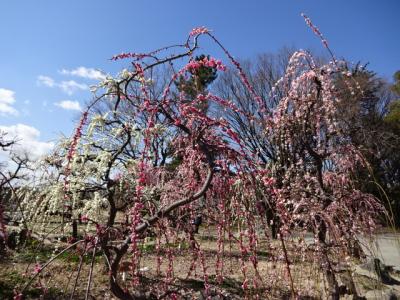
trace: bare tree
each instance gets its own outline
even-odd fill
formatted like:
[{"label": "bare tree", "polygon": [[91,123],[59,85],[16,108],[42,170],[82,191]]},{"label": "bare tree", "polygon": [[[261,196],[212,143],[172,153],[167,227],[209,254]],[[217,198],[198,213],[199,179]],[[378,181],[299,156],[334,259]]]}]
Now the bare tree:
[{"label": "bare tree", "polygon": [[[20,200],[15,191],[18,187],[18,182],[20,185],[22,180],[26,179],[26,174],[25,172],[28,168],[28,164],[29,160],[27,154],[16,153],[13,148],[18,142],[16,138],[7,138],[7,132],[0,132],[0,149],[8,160],[6,161],[0,162],[0,250],[4,251],[8,236],[6,228],[7,222],[15,216],[15,211],[20,211],[21,213]],[[23,217],[20,221],[24,222]]]}]

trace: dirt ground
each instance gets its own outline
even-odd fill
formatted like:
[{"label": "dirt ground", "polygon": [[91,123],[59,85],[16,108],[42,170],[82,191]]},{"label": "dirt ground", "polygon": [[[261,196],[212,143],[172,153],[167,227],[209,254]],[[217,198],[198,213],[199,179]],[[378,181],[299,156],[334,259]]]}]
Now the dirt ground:
[{"label": "dirt ground", "polygon": [[[140,262],[140,286],[163,294],[166,289],[166,274],[169,262],[168,256],[173,256],[173,280],[169,282],[168,289],[174,290],[180,299],[216,299],[290,299],[292,294],[290,282],[291,276],[297,299],[326,299],[326,284],[322,271],[315,262],[312,252],[303,256],[288,240],[287,249],[290,260],[290,278],[279,241],[260,240],[258,246],[258,264],[256,273],[249,255],[242,256],[237,243],[226,243],[222,260],[224,272],[223,278],[219,278],[215,268],[218,257],[218,243],[212,231],[203,229],[196,238],[201,246],[203,258],[195,254],[190,248],[188,243],[176,241],[161,249],[161,255],[157,255],[154,241],[151,240],[140,246],[144,256]],[[83,267],[77,279],[79,257],[73,250],[61,255],[50,264],[24,293],[27,299],[70,299],[73,288],[76,280],[76,291],[73,299],[84,299],[89,275],[91,254],[85,257]],[[54,253],[54,246],[29,245],[19,250],[9,251],[0,261],[0,299],[13,299],[14,289],[20,290],[34,273],[36,263],[43,264],[51,258]],[[359,296],[374,292],[377,297],[366,297],[370,299],[381,299],[389,289],[398,289],[396,285],[389,287],[382,284],[373,275],[342,268],[340,259],[334,262],[337,272],[337,278],[340,284],[345,286],[350,276],[355,283]],[[100,253],[95,259],[90,294],[90,299],[115,299],[108,288],[108,271],[103,258]],[[132,279],[130,271],[118,273],[117,280],[128,288],[132,285]],[[157,260],[160,256],[162,260],[160,273],[157,272]],[[352,299],[344,290],[342,298]],[[243,290],[243,282],[246,277],[248,286]],[[42,286],[49,288],[44,295]],[[360,261],[352,261],[355,267]],[[124,261],[130,261],[129,255]],[[203,276],[205,267],[207,276]]]}]

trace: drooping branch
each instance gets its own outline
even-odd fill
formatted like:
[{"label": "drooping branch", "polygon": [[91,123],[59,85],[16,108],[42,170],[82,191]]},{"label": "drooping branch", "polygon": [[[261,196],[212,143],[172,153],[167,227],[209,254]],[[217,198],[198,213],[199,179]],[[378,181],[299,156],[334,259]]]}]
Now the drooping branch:
[{"label": "drooping branch", "polygon": [[[151,226],[155,224],[159,220],[169,215],[173,211],[180,207],[190,203],[204,196],[207,191],[210,187],[215,172],[214,168],[214,164],[211,156],[209,156],[208,164],[209,168],[207,176],[202,186],[196,193],[191,196],[177,201],[165,208],[160,210],[155,214],[151,217],[145,220],[135,228],[136,234],[142,233]],[[136,295],[132,295],[128,292],[126,292],[121,288],[116,280],[118,267],[121,260],[129,248],[129,244],[131,243],[131,237],[128,237],[118,249],[115,249],[116,254],[111,264],[111,268],[109,278],[111,289],[114,294],[121,299],[146,299],[143,295],[136,293]],[[108,248],[105,252],[109,254]]]}]

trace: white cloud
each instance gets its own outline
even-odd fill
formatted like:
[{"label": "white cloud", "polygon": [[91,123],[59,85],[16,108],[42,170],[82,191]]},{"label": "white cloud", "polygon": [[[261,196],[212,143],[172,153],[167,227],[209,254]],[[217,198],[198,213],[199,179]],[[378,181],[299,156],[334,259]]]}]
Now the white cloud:
[{"label": "white cloud", "polygon": [[38,85],[42,85],[50,87],[54,87],[56,84],[53,78],[47,76],[41,75],[39,75],[37,81]]},{"label": "white cloud", "polygon": [[63,81],[57,85],[63,90],[63,91],[69,95],[72,95],[75,91],[80,90],[86,90],[90,88],[85,84],[80,84],[73,80],[68,80],[70,81]]},{"label": "white cloud", "polygon": [[14,96],[15,92],[14,91],[1,88],[0,89],[0,99],[5,103],[11,104],[15,102],[15,100]]},{"label": "white cloud", "polygon": [[38,75],[37,82],[39,86],[45,86],[53,88],[53,87],[57,87],[59,88],[67,94],[70,95],[79,90],[88,90],[89,86],[85,84],[81,83],[79,83],[73,80],[57,82],[52,78],[47,76],[42,75]]},{"label": "white cloud", "polygon": [[54,147],[54,143],[50,142],[43,142],[39,141],[40,131],[35,128],[28,125],[22,124],[15,124],[17,125],[5,126],[0,126],[0,130],[7,133],[7,138],[11,139],[12,138],[16,139],[17,143],[13,147],[14,151],[19,154],[26,154],[32,159],[37,159],[43,155],[48,153]]},{"label": "white cloud", "polygon": [[55,103],[55,105],[64,109],[69,110],[74,110],[81,111],[82,109],[79,102],[78,101],[65,100]]},{"label": "white cloud", "polygon": [[14,96],[15,92],[11,90],[0,88],[0,115],[5,115],[9,114],[14,115],[18,115],[18,111],[14,108],[13,109],[12,105],[15,101],[15,97]]},{"label": "white cloud", "polygon": [[76,76],[89,79],[100,80],[104,80],[107,76],[102,72],[98,70],[91,68],[87,68],[82,66],[75,69],[71,70],[62,69],[60,72],[61,74],[66,75]]}]

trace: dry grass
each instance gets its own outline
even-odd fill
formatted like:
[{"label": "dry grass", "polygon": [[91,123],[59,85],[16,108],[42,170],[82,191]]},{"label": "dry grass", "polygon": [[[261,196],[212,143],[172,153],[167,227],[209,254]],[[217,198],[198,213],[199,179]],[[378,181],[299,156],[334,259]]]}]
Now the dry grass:
[{"label": "dry grass", "polygon": [[[245,298],[254,299],[288,299],[292,296],[287,267],[279,241],[260,240],[258,246],[258,261],[257,274],[250,260],[250,255],[242,256],[237,243],[226,243],[223,258],[224,277],[222,282],[218,283],[215,266],[218,254],[218,245],[215,233],[211,228],[201,230],[196,238],[201,247],[207,272],[207,278],[210,294],[220,295],[220,299],[241,299]],[[169,261],[168,253],[173,255],[173,269],[174,281],[170,282],[169,289],[174,289],[184,299],[201,299],[205,289],[205,283],[201,258],[196,256],[187,242],[176,240],[167,245],[164,245],[159,256],[156,252],[154,240],[147,241],[141,247],[143,255],[140,265],[142,272],[140,280],[142,288],[162,291],[165,287],[166,275]],[[8,253],[10,259],[0,261],[0,299],[12,298],[11,294],[13,288],[21,288],[32,274],[35,261],[43,263],[51,257],[53,249],[49,246],[39,247],[29,245],[21,250]],[[290,259],[290,272],[293,279],[296,294],[302,299],[325,299],[326,284],[321,270],[318,266],[311,250],[305,254],[298,251],[294,244],[287,240],[287,247]],[[28,291],[28,298],[38,299],[41,290],[36,288],[38,282],[51,288],[44,299],[69,299],[76,276],[79,263],[79,256],[73,251],[62,255],[58,258],[41,273],[40,278]],[[96,258],[94,266],[94,275],[90,294],[93,299],[114,299],[108,287],[108,270],[100,253]],[[84,298],[89,270],[90,255],[85,260],[81,273],[78,279],[75,300]],[[361,276],[354,276],[359,294],[377,288],[375,282]],[[125,275],[125,282],[120,272],[117,279],[122,285],[129,288],[132,279],[128,271]],[[159,274],[157,270],[157,259],[161,256],[163,259]],[[246,277],[248,281],[248,289],[243,290],[242,284]],[[347,272],[343,272],[337,276],[340,283]],[[124,260],[129,261],[131,257],[127,256]]]}]

